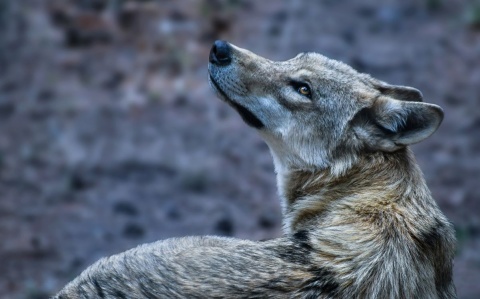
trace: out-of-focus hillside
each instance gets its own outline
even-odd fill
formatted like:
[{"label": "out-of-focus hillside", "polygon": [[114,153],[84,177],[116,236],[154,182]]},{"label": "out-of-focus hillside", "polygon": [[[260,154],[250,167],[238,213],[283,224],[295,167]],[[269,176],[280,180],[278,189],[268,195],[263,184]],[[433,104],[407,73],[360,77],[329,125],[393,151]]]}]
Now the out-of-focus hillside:
[{"label": "out-of-focus hillside", "polygon": [[480,110],[480,2],[435,0],[376,1],[330,0],[321,1],[185,0],[170,1],[84,0],[19,0],[0,2],[0,237],[0,298],[46,298],[100,257],[122,251],[141,243],[177,236],[214,234],[252,239],[272,238],[281,234],[281,218],[272,164],[268,149],[254,131],[246,126],[235,112],[215,97],[207,82],[208,51],[214,39],[224,39],[271,59],[283,60],[305,51],[314,51],[345,62],[361,71],[393,84],[413,86],[422,90],[426,101],[442,105],[446,115],[443,126],[429,139],[413,148],[434,195],[442,209],[455,225],[459,243],[455,266],[455,278],[460,298],[480,297]]}]

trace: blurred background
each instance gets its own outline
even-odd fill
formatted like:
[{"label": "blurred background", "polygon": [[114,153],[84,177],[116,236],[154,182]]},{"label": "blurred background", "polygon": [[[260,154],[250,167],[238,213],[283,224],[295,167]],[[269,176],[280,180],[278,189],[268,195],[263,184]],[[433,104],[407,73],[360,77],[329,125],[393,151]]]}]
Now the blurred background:
[{"label": "blurred background", "polygon": [[343,0],[306,1],[198,0],[129,1],[125,0],[17,0],[0,3],[0,298],[47,298],[98,258],[125,250],[141,243],[177,236],[214,234],[259,240],[279,236],[281,220],[272,162],[267,147],[252,129],[246,126],[234,111],[215,97],[207,82],[208,53],[214,39],[224,39],[271,59],[286,60],[303,51],[314,51],[350,64],[356,69],[393,84],[413,86],[424,92],[425,100],[443,106],[446,116],[440,130],[426,141],[413,148],[434,195],[442,209],[455,225],[458,241],[454,275],[460,298],[480,298],[480,1],[440,0],[363,1]]}]

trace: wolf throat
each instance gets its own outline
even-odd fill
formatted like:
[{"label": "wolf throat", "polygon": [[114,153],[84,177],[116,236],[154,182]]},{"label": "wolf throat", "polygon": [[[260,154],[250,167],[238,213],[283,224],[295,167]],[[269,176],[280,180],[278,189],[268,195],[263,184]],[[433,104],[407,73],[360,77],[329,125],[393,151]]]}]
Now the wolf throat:
[{"label": "wolf throat", "polygon": [[254,115],[253,113],[243,106],[235,102],[228,97],[225,93],[218,85],[212,77],[210,74],[210,80],[216,89],[226,101],[229,105],[233,107],[240,115],[245,123],[248,125],[253,127],[257,129],[262,129],[264,126],[263,122]]}]

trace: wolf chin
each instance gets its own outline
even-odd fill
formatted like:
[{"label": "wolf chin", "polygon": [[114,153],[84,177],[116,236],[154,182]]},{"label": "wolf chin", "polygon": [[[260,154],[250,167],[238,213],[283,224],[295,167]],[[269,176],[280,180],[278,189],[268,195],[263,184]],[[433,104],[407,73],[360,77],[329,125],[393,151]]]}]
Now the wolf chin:
[{"label": "wolf chin", "polygon": [[283,212],[284,236],[277,239],[259,242],[220,237],[191,237],[167,240],[143,245],[120,254],[102,259],[88,268],[54,297],[58,299],[81,298],[457,298],[452,278],[452,263],[455,247],[453,227],[439,209],[430,192],[408,146],[423,140],[435,132],[443,118],[442,108],[423,102],[421,92],[411,87],[390,85],[361,73],[344,64],[315,53],[303,53],[288,61],[274,62],[223,41],[216,41],[210,53],[208,70],[210,84],[220,98],[237,110],[247,124],[256,129],[268,145],[274,161]]}]

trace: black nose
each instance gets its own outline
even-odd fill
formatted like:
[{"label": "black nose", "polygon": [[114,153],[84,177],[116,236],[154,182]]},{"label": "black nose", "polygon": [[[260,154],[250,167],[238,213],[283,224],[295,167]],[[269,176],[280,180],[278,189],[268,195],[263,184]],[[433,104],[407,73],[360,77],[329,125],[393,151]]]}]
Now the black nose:
[{"label": "black nose", "polygon": [[218,40],[216,41],[215,41],[211,49],[209,57],[209,61],[210,63],[219,65],[223,66],[228,65],[231,61],[231,49],[228,43],[224,41]]}]

